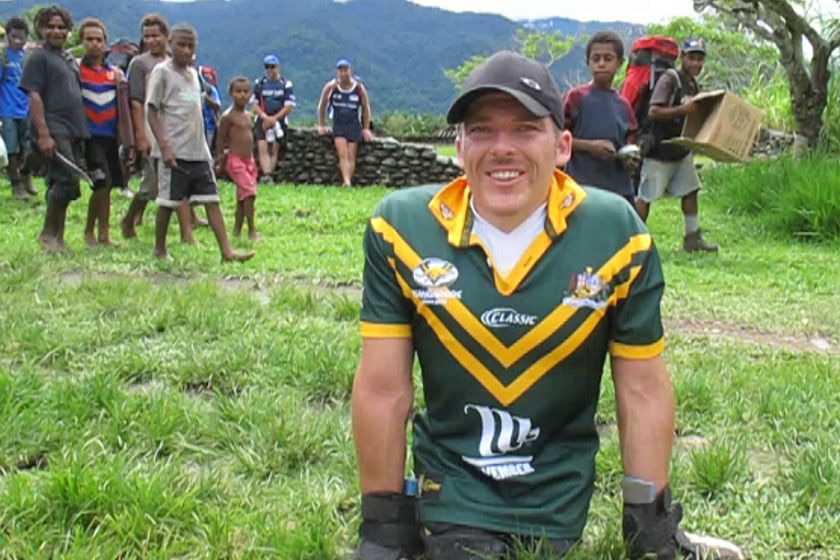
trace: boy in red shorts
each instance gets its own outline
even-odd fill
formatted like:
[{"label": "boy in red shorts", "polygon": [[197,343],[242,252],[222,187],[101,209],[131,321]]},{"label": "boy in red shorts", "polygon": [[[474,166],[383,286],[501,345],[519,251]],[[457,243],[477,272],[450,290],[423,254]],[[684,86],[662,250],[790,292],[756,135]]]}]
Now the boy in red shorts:
[{"label": "boy in red shorts", "polygon": [[250,239],[256,241],[259,237],[254,221],[257,174],[257,170],[253,155],[253,137],[251,131],[252,118],[246,108],[247,103],[251,95],[250,81],[244,76],[237,76],[229,83],[229,92],[234,104],[224,112],[220,121],[216,142],[216,153],[217,171],[220,175],[222,168],[235,184],[237,203],[233,235],[237,237],[241,234],[243,222],[247,220]]}]

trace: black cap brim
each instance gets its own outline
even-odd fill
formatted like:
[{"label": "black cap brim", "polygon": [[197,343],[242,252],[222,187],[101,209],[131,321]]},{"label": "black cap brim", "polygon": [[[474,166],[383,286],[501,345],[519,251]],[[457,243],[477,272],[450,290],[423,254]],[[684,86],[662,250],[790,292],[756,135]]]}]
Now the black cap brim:
[{"label": "black cap brim", "polygon": [[551,116],[551,113],[549,109],[533,98],[522,91],[516,89],[499,86],[479,86],[462,93],[453,103],[447,114],[447,124],[455,124],[463,122],[470,105],[481,95],[484,93],[495,91],[502,92],[511,95],[530,112],[537,117]]}]

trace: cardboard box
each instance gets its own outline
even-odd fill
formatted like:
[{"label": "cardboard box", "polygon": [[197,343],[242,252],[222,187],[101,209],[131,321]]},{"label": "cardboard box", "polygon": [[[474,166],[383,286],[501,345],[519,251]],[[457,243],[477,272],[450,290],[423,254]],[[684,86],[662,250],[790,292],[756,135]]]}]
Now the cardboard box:
[{"label": "cardboard box", "polygon": [[743,162],[747,160],[758,133],[764,115],[763,111],[725,90],[713,90],[699,93],[694,99],[698,106],[698,111],[686,117],[681,136],[667,141],[690,147],[695,153],[700,153],[718,161]]}]

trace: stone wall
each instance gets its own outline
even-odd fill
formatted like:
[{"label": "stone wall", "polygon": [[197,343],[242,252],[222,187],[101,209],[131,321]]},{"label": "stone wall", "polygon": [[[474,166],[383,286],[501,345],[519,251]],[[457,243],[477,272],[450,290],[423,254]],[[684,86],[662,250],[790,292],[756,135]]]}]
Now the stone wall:
[{"label": "stone wall", "polygon": [[[452,158],[437,155],[434,146],[423,144],[401,143],[391,138],[376,138],[370,142],[361,142],[358,147],[354,184],[359,185],[379,184],[394,187],[417,185],[429,183],[445,183],[461,174],[461,170]],[[278,163],[275,178],[280,182],[333,185],[341,183],[337,156],[331,135],[319,136],[316,129],[290,128],[288,132],[288,147]]]},{"label": "stone wall", "polygon": [[792,134],[762,127],[759,131],[756,141],[751,151],[751,157],[756,158],[774,158],[783,154],[792,148],[796,136]]}]

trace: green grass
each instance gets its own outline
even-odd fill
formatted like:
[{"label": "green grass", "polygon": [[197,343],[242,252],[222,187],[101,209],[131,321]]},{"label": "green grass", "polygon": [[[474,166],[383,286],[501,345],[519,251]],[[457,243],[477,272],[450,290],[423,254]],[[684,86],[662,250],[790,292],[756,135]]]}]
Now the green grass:
[{"label": "green grass", "polygon": [[[85,203],[71,205],[67,227],[70,255],[42,255],[35,241],[44,206],[12,200],[4,183],[0,203],[4,234],[0,240],[0,426],[0,558],[239,558],[330,559],[348,556],[358,527],[358,490],[349,418],[349,394],[359,346],[357,324],[362,234],[368,215],[386,188],[346,189],[286,185],[261,189],[256,212],[263,242],[236,241],[236,246],[257,248],[257,257],[245,264],[221,264],[214,240],[207,229],[197,231],[200,247],[182,246],[171,232],[172,263],[152,259],[153,215],[149,212],[138,239],[116,249],[84,249],[81,237]],[[682,223],[677,200],[663,200],[653,205],[650,225],[660,251],[668,284],[662,313],[670,328],[666,356],[674,380],[679,435],[673,457],[672,484],[685,509],[684,528],[731,537],[760,559],[831,559],[840,557],[840,368],[837,350],[840,343],[840,252],[836,243],[815,244],[768,235],[760,218],[729,213],[726,186],[712,179],[701,197],[701,225],[722,247],[719,255],[684,255],[680,249]],[[621,558],[618,485],[621,471],[617,433],[611,428],[602,440],[596,493],[583,543],[569,557],[580,560]],[[607,425],[614,420],[614,393],[606,381],[596,418]],[[226,217],[231,222],[233,189],[221,186]],[[807,341],[818,336],[831,342],[833,350],[823,353]],[[115,195],[115,223],[128,204]]]}]

